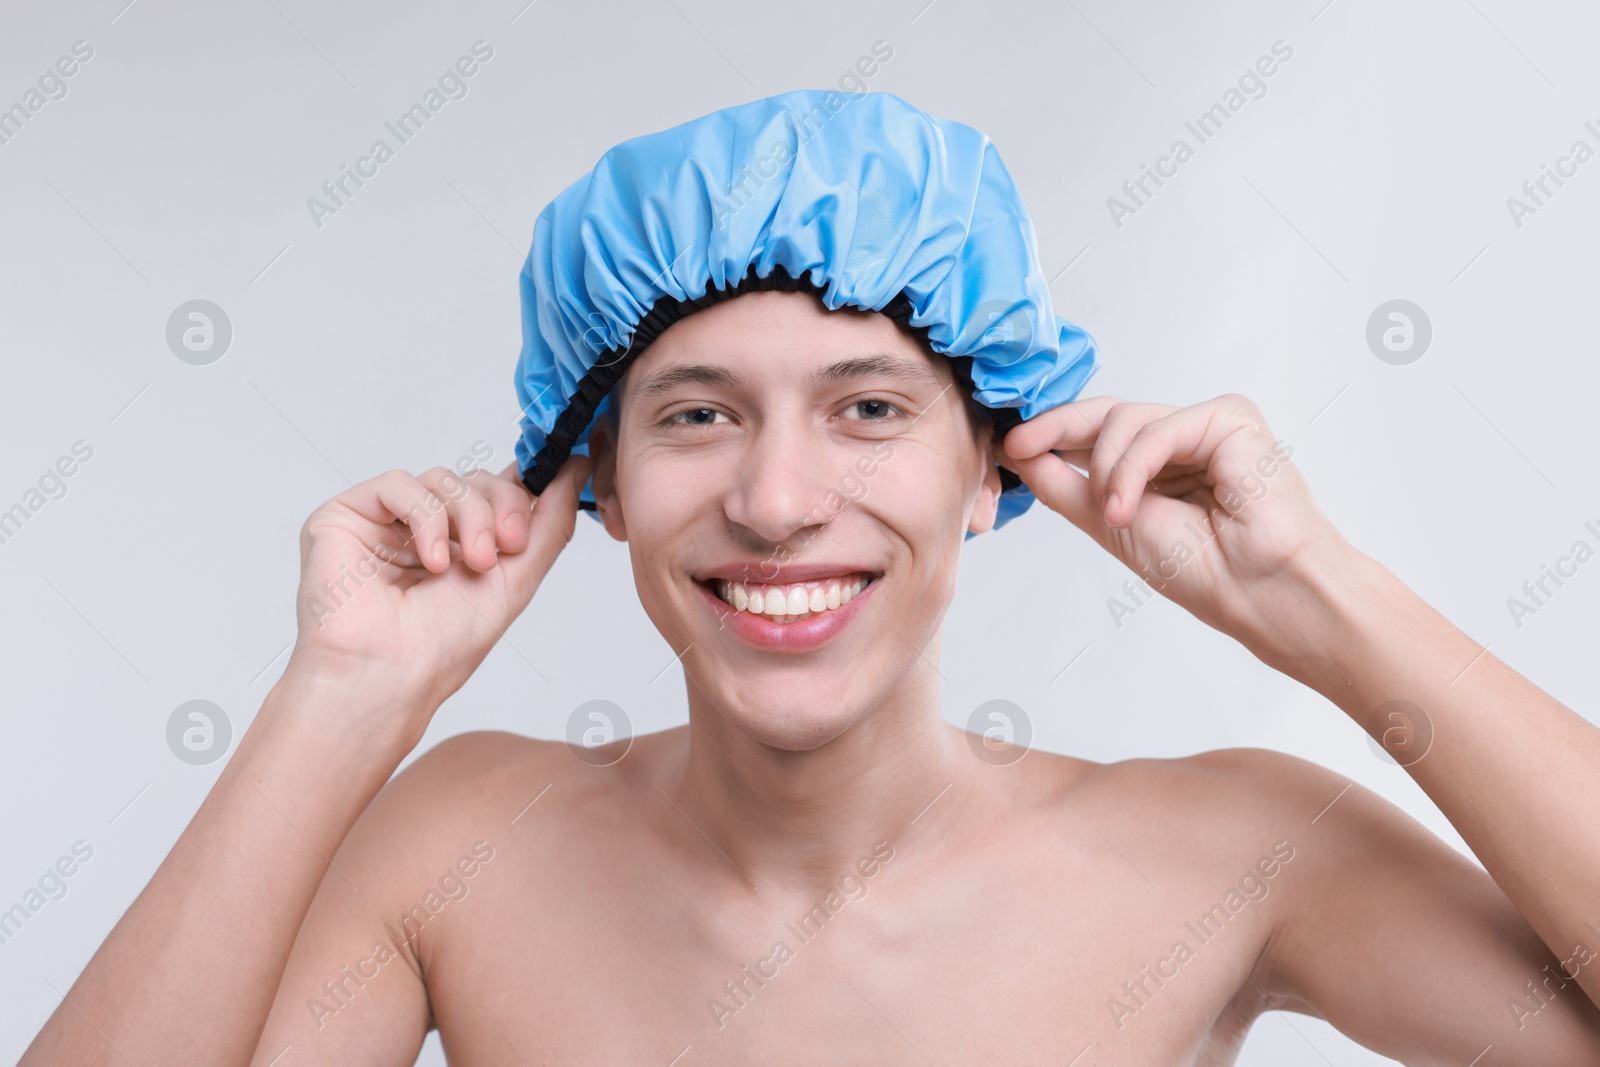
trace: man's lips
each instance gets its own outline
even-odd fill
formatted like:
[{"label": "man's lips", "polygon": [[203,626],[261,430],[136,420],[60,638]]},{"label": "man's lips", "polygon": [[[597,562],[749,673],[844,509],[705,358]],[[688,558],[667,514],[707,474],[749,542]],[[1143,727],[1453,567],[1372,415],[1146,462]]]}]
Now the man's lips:
[{"label": "man's lips", "polygon": [[848,575],[774,585],[752,582],[738,582],[717,578],[699,584],[718,598],[738,610],[792,622],[798,617],[838,609],[879,579],[865,572],[858,571]]},{"label": "man's lips", "polygon": [[718,629],[727,631],[749,644],[768,652],[801,653],[819,649],[847,627],[863,608],[863,602],[877,592],[880,581],[875,579],[869,582],[849,600],[834,607],[783,623],[767,615],[739,609],[720,598],[715,591],[717,581],[695,582],[716,617]]},{"label": "man's lips", "polygon": [[875,578],[881,577],[884,572],[882,568],[864,562],[850,561],[841,562],[819,561],[777,563],[769,558],[758,560],[729,562],[708,568],[694,575],[695,581],[708,585],[717,579],[771,586],[787,585],[834,578],[841,578],[860,573]]},{"label": "man's lips", "polygon": [[[718,627],[761,649],[777,652],[807,652],[821,647],[849,624],[862,608],[855,602],[874,592],[886,568],[858,560],[813,560],[781,562],[766,556],[760,559],[733,559],[704,569],[692,576],[718,617]],[[773,615],[773,603],[785,604],[789,608]]]}]

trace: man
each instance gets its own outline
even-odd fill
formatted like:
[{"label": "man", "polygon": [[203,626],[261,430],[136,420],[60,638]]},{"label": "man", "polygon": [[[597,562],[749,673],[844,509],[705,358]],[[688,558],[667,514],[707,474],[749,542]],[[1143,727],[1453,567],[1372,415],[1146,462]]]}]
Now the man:
[{"label": "man", "polygon": [[[1573,1065],[1600,1062],[1594,920],[1600,917],[1600,854],[1593,825],[1600,733],[1473,643],[1330,526],[1254,405],[1234,393],[1186,409],[1100,397],[1049,406],[997,438],[984,405],[965,402],[961,367],[901,321],[802,291],[747,291],[677,318],[629,358],[586,442],[531,503],[516,465],[501,476],[389,472],[318,508],[302,530],[302,602],[351,571],[381,574],[328,618],[305,613],[291,662],[189,828],[51,1018],[22,1063],[404,1064],[436,1026],[452,1064],[935,1063],[1230,1063],[1254,1018],[1269,1008],[1316,1014],[1374,1050],[1412,1063]],[[964,537],[994,529],[1006,490],[997,465],[1176,602],[1336,704],[1396,751],[1488,869],[1482,872],[1384,801],[1314,764],[1256,749],[1105,765],[1036,752],[1014,762],[984,760],[939,711],[940,631]],[[628,543],[641,605],[682,659],[690,724],[591,753],[496,732],[452,737],[388,781],[436,711],[528,603],[572,532],[588,478],[605,531]],[[1419,757],[1392,727],[1427,722],[1432,738]],[[828,504],[847,477],[866,481],[842,508]]]}]

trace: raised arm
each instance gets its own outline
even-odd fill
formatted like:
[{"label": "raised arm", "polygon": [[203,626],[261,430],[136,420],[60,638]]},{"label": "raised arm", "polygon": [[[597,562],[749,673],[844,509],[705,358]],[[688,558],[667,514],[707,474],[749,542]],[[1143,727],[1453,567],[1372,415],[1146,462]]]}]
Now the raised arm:
[{"label": "raised arm", "polygon": [[[509,467],[500,479],[477,471],[465,478],[441,468],[418,478],[396,471],[354,487],[317,510],[301,529],[302,574],[297,607],[299,634],[290,662],[206,799],[155,874],[102,944],[20,1061],[22,1067],[135,1063],[250,1064],[290,955],[319,885],[352,874],[329,867],[347,834],[424,731],[435,709],[465,681],[527,602],[574,530],[577,492],[589,460],[572,459],[535,505]],[[371,1023],[370,1048],[400,1053],[425,1022],[401,996],[392,1001],[397,1017]],[[315,934],[340,948],[352,937],[368,940],[360,907]],[[359,875],[375,866],[370,857],[351,862]]]},{"label": "raised arm", "polygon": [[[1364,789],[1350,788],[1319,822],[1332,846],[1320,878],[1271,956],[1276,975],[1344,1029],[1353,1024],[1376,1039],[1370,1046],[1413,1063],[1456,1062],[1426,1055],[1447,1049],[1482,1058],[1482,1066],[1531,1063],[1546,1067],[1600,1063],[1600,941],[1593,921],[1600,920],[1600,731],[1478,646],[1377,563],[1360,555],[1322,560],[1303,558],[1299,591],[1263,590],[1283,614],[1279,638],[1253,647],[1257,655],[1329,697],[1391,752],[1450,820],[1487,870],[1487,875]],[[1347,784],[1323,771],[1330,804]]]},{"label": "raised arm", "polygon": [[1327,769],[1280,753],[1245,748],[1205,754],[1205,761],[1228,772],[1235,808],[1245,808],[1262,819],[1262,833],[1295,827],[1296,858],[1278,883],[1273,926],[1242,995],[1256,1011],[1277,1007],[1320,1017],[1366,1047],[1416,1067],[1577,1067],[1600,1063],[1600,1012],[1567,977],[1576,961],[1553,954],[1489,875],[1388,801]]},{"label": "raised arm", "polygon": [[[1460,833],[1489,873],[1486,879],[1407,819],[1354,788],[1342,801],[1359,830],[1342,842],[1346,860],[1325,869],[1323,907],[1299,918],[1293,938],[1306,951],[1281,972],[1325,1003],[1366,999],[1368,1023],[1382,1015],[1393,1048],[1465,1047],[1459,1038],[1441,1042],[1464,997],[1481,1004],[1489,989],[1506,990],[1496,1009],[1529,1025],[1505,1000],[1527,995],[1527,1007],[1560,1002],[1543,1020],[1564,1037],[1483,1062],[1591,1063],[1600,1041],[1600,821],[1600,731],[1480,647],[1380,565],[1348,544],[1317,507],[1284,442],[1274,439],[1260,412],[1246,397],[1230,394],[1188,408],[1126,403],[1105,396],[1060,406],[1010,431],[1003,456],[1045,502],[1146,578],[1153,589],[1246,646],[1256,657],[1323,694],[1394,754]],[[1410,1010],[1390,1017],[1370,1005],[1384,996]],[[1455,971],[1441,976],[1435,955]],[[1398,914],[1418,924],[1408,935]]]}]

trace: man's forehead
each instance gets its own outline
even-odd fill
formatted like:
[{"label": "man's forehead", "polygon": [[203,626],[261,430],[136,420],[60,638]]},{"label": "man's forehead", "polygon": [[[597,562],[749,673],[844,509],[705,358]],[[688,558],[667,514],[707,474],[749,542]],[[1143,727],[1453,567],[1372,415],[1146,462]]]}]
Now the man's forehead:
[{"label": "man's forehead", "polygon": [[677,319],[632,359],[615,388],[615,404],[658,397],[681,386],[693,385],[749,393],[776,382],[810,392],[851,381],[899,383],[912,387],[948,388],[953,382],[953,368],[908,327],[882,312],[849,304],[830,310],[817,292],[764,290],[738,294]]},{"label": "man's forehead", "polygon": [[[737,390],[749,390],[766,377],[751,356],[736,354],[711,358],[701,355],[668,359],[660,367],[633,367],[629,377],[644,371],[631,385],[630,396],[641,400],[667,392],[681,385],[694,384]],[[924,357],[894,353],[872,351],[833,360],[800,375],[802,386],[813,388],[865,379],[894,379],[922,385],[941,386],[946,382],[936,371],[930,360]],[[783,370],[779,366],[766,370]]]}]

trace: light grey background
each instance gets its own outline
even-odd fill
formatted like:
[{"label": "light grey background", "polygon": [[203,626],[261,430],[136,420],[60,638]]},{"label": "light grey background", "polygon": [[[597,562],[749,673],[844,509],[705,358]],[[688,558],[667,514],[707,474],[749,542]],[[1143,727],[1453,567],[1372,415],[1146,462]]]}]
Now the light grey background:
[{"label": "light grey background", "polygon": [[[1095,334],[1106,363],[1087,391],[1185,405],[1237,390],[1258,402],[1340,529],[1473,636],[1562,701],[1593,717],[1600,563],[1592,563],[1519,629],[1505,602],[1596,521],[1593,310],[1600,160],[1589,163],[1519,228],[1506,202],[1600,118],[1600,76],[1591,59],[1600,19],[1587,5],[1492,0],[1002,4],[960,0],[745,5],[696,0],[421,3],[103,1],[7,7],[0,31],[0,106],[10,106],[78,39],[95,54],[0,152],[0,510],[13,505],[79,439],[94,455],[0,552],[6,730],[0,752],[0,909],[12,904],[78,839],[95,854],[0,952],[0,1060],[18,1056],[196,810],[223,763],[192,767],[168,751],[165,724],[183,701],[214,700],[243,733],[292,641],[298,525],[319,502],[382,470],[449,464],[487,442],[496,470],[513,456],[518,272],[537,212],[614,142],[792,87],[829,87],[880,39],[895,52],[868,84],[991,135],[1030,206],[1057,309]],[[1039,746],[1102,761],[1255,744],[1312,758],[1385,795],[1461,849],[1461,841],[1401,769],[1381,761],[1340,711],[1162,600],[1115,626],[1106,605],[1130,573],[1059,517],[1038,507],[998,535],[972,541],[946,632],[944,715],[955,722],[997,697],[1027,709]],[[644,732],[685,720],[681,670],[635,601],[626,551],[583,517],[576,538],[525,615],[436,719],[419,752],[462,730],[497,727],[555,739],[573,707],[593,698],[616,700]],[[305,204],[480,38],[495,54],[446,107],[319,230]],[[1280,39],[1294,56],[1153,198],[1118,227],[1106,201],[1156,158]],[[1241,1063],[1387,1063],[1303,1016],[1269,1015],[1256,1025]],[[1379,361],[1364,340],[1369,314],[1396,297],[1424,307],[1435,333],[1425,357],[1405,367]],[[209,367],[177,360],[164,339],[172,310],[197,297],[221,305],[234,327],[230,350]],[[421,1062],[443,1062],[432,1038]]]}]

